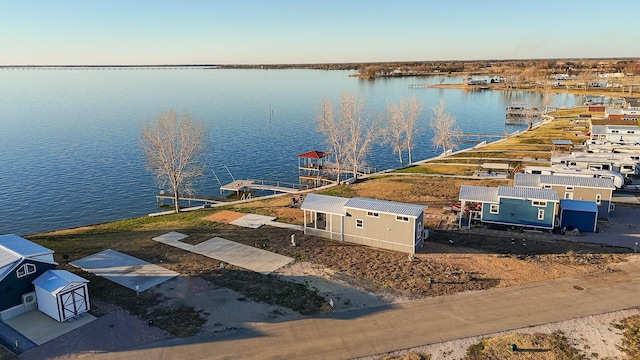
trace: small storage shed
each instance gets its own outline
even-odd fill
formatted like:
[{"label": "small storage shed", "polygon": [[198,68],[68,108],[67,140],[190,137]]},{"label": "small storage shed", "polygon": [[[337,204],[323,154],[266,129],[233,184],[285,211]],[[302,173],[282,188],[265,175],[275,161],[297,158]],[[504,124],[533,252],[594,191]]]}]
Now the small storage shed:
[{"label": "small storage shed", "polygon": [[49,270],[33,281],[35,288],[37,301],[39,310],[60,322],[64,322],[68,319],[88,311],[90,307],[87,283],[89,281],[65,270]]},{"label": "small storage shed", "polygon": [[568,228],[572,227],[584,232],[596,232],[598,213],[598,207],[595,202],[582,200],[560,200],[560,210],[561,208],[560,220],[562,228]]}]

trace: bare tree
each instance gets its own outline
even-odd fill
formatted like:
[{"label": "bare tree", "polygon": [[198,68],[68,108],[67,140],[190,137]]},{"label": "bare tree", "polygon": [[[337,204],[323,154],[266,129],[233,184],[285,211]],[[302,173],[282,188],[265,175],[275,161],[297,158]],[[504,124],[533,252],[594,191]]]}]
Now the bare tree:
[{"label": "bare tree", "polygon": [[341,111],[341,121],[343,128],[346,132],[347,145],[345,151],[347,166],[351,166],[354,178],[357,178],[360,167],[365,165],[365,159],[369,152],[374,141],[378,139],[381,133],[379,123],[366,120],[363,115],[365,102],[363,98],[355,98],[352,94],[345,93],[340,97]]},{"label": "bare tree", "polygon": [[206,131],[205,126],[192,120],[190,114],[186,112],[180,115],[174,110],[159,114],[157,119],[147,125],[143,128],[139,142],[146,158],[147,169],[156,175],[157,185],[164,186],[168,184],[173,192],[176,213],[180,210],[179,205],[180,194],[184,192],[190,192],[194,179],[203,174],[204,169],[200,159],[204,152]]},{"label": "bare tree", "polygon": [[412,150],[414,146],[413,139],[420,133],[421,129],[417,128],[417,122],[423,107],[422,103],[419,102],[417,98],[413,97],[408,101],[401,99],[399,104],[392,104],[387,106],[387,112],[385,116],[387,120],[387,127],[385,133],[385,141],[393,146],[394,153],[398,153],[401,165],[403,164],[402,153],[406,148],[408,155],[408,165],[412,164]]},{"label": "bare tree", "polygon": [[329,99],[324,98],[321,111],[316,118],[317,128],[318,132],[325,136],[325,142],[331,147],[336,164],[337,180],[339,183],[341,176],[342,166],[346,152],[345,149],[347,143],[346,132],[342,126],[342,124],[335,119],[335,114],[333,105]]},{"label": "bare tree", "polygon": [[393,152],[398,154],[401,166],[404,166],[403,155],[404,145],[406,141],[404,133],[403,118],[398,105],[393,104],[391,105],[387,105],[387,112],[385,116],[387,122],[384,133],[384,142],[390,144],[393,150]]},{"label": "bare tree", "polygon": [[430,126],[434,132],[434,136],[432,140],[432,143],[435,149],[442,147],[444,154],[449,150],[452,150],[458,147],[457,141],[461,133],[460,129],[456,125],[456,119],[446,111],[444,100],[441,100],[438,107],[433,108],[433,117],[430,122]]},{"label": "bare tree", "polygon": [[340,117],[336,119],[333,105],[328,99],[324,99],[321,113],[316,117],[317,131],[324,135],[326,143],[333,149],[334,156],[338,170],[337,180],[340,181],[340,176],[343,168],[350,167],[356,178],[359,169],[364,163],[367,155],[370,150],[373,143],[380,135],[380,128],[377,122],[366,121],[363,116],[364,106],[364,100],[360,99],[356,99],[353,95],[344,93],[340,99]]}]

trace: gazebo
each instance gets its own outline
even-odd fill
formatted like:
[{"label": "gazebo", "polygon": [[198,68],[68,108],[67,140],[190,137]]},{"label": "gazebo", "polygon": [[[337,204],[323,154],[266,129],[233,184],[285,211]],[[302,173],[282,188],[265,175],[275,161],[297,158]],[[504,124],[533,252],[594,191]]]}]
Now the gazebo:
[{"label": "gazebo", "polygon": [[300,183],[307,182],[311,182],[317,185],[324,183],[334,182],[329,173],[331,169],[328,165],[327,159],[331,156],[330,152],[319,151],[317,150],[313,150],[298,155],[299,179]]}]

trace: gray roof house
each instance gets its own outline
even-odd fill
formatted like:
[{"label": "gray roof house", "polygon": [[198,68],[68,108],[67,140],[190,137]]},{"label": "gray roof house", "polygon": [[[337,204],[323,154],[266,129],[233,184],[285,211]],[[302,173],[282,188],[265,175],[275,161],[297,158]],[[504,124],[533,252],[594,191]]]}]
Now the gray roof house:
[{"label": "gray roof house", "polygon": [[365,198],[346,198],[314,194],[308,194],[300,207],[304,212],[304,224],[303,229],[305,234],[381,248],[414,254],[423,245],[424,213],[426,206]]},{"label": "gray roof house", "polygon": [[549,189],[553,189],[557,191],[560,199],[571,200],[582,200],[595,202],[598,208],[598,213],[599,217],[607,217],[610,211],[615,208],[612,202],[612,195],[615,188],[613,180],[605,178],[564,176],[552,175],[522,174],[519,173],[514,175],[514,185],[517,187],[525,187]]}]

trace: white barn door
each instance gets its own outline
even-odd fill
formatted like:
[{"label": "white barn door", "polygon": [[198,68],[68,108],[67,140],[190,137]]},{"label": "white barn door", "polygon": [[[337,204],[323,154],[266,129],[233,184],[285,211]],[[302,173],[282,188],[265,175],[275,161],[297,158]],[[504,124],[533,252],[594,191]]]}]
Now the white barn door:
[{"label": "white barn door", "polygon": [[86,289],[86,286],[81,286],[63,293],[59,293],[59,310],[62,317],[62,322],[77,315],[86,312],[88,309]]}]

